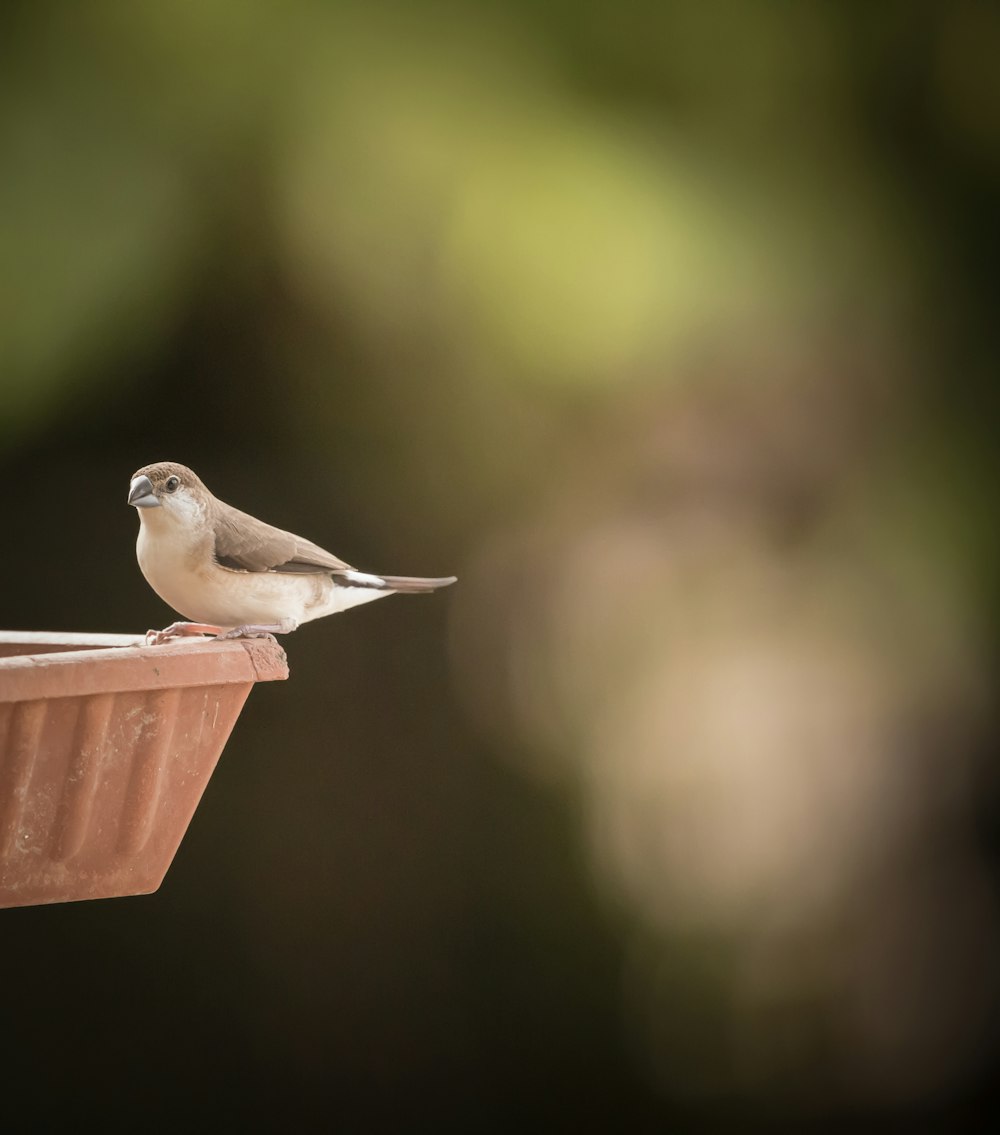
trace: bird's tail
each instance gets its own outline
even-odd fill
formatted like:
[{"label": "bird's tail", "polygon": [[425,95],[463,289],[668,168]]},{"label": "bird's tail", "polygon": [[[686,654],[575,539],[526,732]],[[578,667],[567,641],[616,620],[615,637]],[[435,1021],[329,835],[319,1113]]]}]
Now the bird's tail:
[{"label": "bird's tail", "polygon": [[382,576],[381,578],[389,589],[402,593],[420,593],[431,592],[443,587],[451,585],[458,580],[455,576],[432,578],[396,576]]},{"label": "bird's tail", "polygon": [[402,593],[428,593],[457,582],[456,576],[433,578],[379,575],[348,570],[333,573],[335,581],[345,586],[371,588],[375,590],[390,591]]}]

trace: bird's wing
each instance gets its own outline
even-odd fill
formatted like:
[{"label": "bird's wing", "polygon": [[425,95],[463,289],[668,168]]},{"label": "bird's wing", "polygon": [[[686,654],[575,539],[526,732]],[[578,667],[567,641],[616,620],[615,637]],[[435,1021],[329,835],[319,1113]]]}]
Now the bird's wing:
[{"label": "bird's wing", "polygon": [[350,565],[316,545],[293,534],[266,524],[219,501],[215,519],[215,558],[221,566],[239,571],[317,574],[350,569]]}]

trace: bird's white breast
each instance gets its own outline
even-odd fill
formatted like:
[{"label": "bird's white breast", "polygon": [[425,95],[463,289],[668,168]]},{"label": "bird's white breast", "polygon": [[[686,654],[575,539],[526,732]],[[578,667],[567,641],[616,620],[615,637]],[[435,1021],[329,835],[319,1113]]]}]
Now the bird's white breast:
[{"label": "bird's white breast", "polygon": [[214,541],[209,530],[199,537],[170,524],[156,523],[160,518],[143,516],[137,543],[137,558],[143,574],[152,588],[169,606],[187,619],[227,627],[259,623],[274,623],[289,618],[301,623],[304,603],[317,584],[313,577],[298,578],[276,574],[233,571],[222,567],[214,561]]},{"label": "bird's white breast", "polygon": [[283,597],[294,601],[295,595],[273,594],[273,587],[261,586],[262,576],[228,571],[216,563],[214,557],[214,536],[211,521],[202,503],[191,495],[180,492],[157,508],[140,511],[140,527],[137,543],[137,558],[142,573],[155,592],[174,610],[189,620],[231,627],[257,622],[276,622],[285,617],[295,617],[294,611],[281,611]]},{"label": "bird's white breast", "polygon": [[305,574],[237,571],[220,566],[214,559],[215,541],[211,521],[198,501],[179,493],[159,508],[140,511],[140,528],[137,543],[137,557],[141,571],[152,589],[172,608],[187,619],[227,627],[255,624],[271,624],[291,619],[300,624],[392,593],[364,587],[339,587],[327,573]]}]

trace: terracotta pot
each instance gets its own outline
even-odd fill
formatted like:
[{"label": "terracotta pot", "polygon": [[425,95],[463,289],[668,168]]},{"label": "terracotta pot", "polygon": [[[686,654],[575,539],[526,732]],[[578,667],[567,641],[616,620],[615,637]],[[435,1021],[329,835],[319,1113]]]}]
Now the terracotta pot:
[{"label": "terracotta pot", "polygon": [[148,893],[159,888],[253,684],[288,677],[285,653],[272,639],[243,639],[225,642],[185,639],[150,648],[132,636],[0,632],[0,907],[17,906]]}]

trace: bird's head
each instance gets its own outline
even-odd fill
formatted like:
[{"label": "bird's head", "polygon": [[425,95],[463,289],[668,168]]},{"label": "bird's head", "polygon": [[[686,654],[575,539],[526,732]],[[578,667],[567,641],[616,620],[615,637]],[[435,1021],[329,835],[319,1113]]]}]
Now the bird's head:
[{"label": "bird's head", "polygon": [[195,473],[185,466],[175,462],[164,461],[148,465],[138,470],[131,479],[127,503],[139,509],[140,519],[152,518],[151,510],[163,510],[155,515],[160,523],[173,521],[183,523],[192,521],[204,512],[205,503],[209,496],[208,491]]}]

